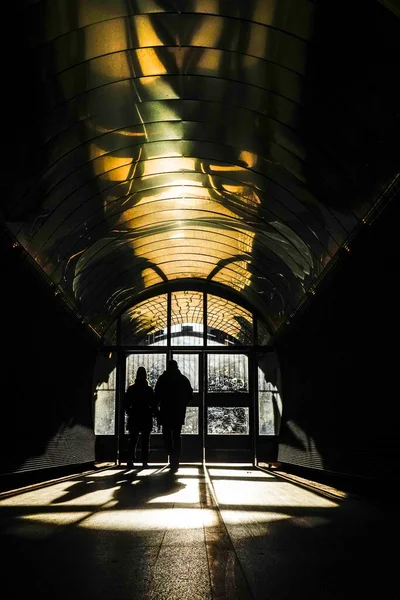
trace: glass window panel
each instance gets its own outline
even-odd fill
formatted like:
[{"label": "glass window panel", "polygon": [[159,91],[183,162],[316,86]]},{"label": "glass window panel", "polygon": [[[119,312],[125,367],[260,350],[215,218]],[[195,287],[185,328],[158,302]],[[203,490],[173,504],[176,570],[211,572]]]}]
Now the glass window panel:
[{"label": "glass window panel", "polygon": [[249,411],[248,407],[208,407],[207,412],[207,433],[210,435],[249,435]]},{"label": "glass window panel", "polygon": [[189,380],[195,393],[199,393],[199,359],[198,354],[187,354],[173,353],[173,359],[177,361],[180,370]]},{"label": "glass window panel", "polygon": [[192,291],[179,291],[171,294],[171,346],[199,346],[203,345],[203,293]]},{"label": "glass window panel", "polygon": [[97,358],[95,373],[95,381],[97,381],[95,389],[94,416],[94,429],[95,435],[114,435],[115,431],[115,402],[116,380],[116,370],[115,366],[116,358],[116,353],[108,355],[101,355]]},{"label": "glass window panel", "polygon": [[181,346],[201,346],[203,343],[203,325],[190,325],[175,326],[171,327],[171,345],[176,347]]},{"label": "glass window panel", "polygon": [[182,428],[182,434],[189,435],[198,435],[199,431],[199,407],[187,407],[186,414],[185,422]]},{"label": "glass window panel", "polygon": [[226,346],[238,344],[249,345],[253,343],[253,318],[251,312],[232,302],[216,296],[207,295],[207,344],[213,345],[217,344]]},{"label": "glass window panel", "polygon": [[273,396],[272,392],[260,391],[258,393],[259,419],[259,435],[275,435],[275,421],[273,400]]},{"label": "glass window panel", "polygon": [[95,435],[114,435],[115,427],[115,390],[99,390],[97,393],[97,397],[95,405]]},{"label": "glass window panel", "polygon": [[208,380],[207,391],[210,393],[248,393],[249,389],[248,364],[248,357],[243,354],[212,354],[208,356]]},{"label": "glass window panel", "polygon": [[99,353],[96,362],[94,376],[94,429],[95,435],[114,435],[115,431],[115,401],[116,379],[116,367],[117,353]]},{"label": "glass window panel", "polygon": [[[187,407],[186,413],[185,422],[182,428],[182,434],[187,435],[198,435],[199,431],[199,407]],[[162,435],[162,429],[159,430],[155,419],[153,421],[153,427],[151,433],[153,435]]]},{"label": "glass window panel", "polygon": [[143,366],[146,370],[149,383],[154,389],[156,382],[158,378],[166,368],[166,357],[165,353],[149,354],[140,354],[136,353],[134,354],[128,354],[126,362],[126,376],[125,389],[129,385],[134,382],[138,367]]},{"label": "glass window panel", "polygon": [[276,435],[279,433],[282,413],[282,400],[279,392],[280,384],[280,370],[277,358],[275,353],[271,352],[259,358],[258,375],[258,398],[259,420],[259,435]]},{"label": "glass window panel", "polygon": [[[132,384],[135,380],[137,369],[141,366],[145,367],[149,384],[154,388],[157,380],[166,367],[166,356],[164,353],[160,354],[135,354],[127,355],[126,366],[126,375],[125,388],[127,389],[128,385]],[[159,433],[156,421],[154,417],[153,424],[152,433]],[[124,418],[124,429],[126,435],[128,433],[127,426],[127,416],[125,413]]]},{"label": "glass window panel", "polygon": [[121,317],[121,342],[122,346],[135,345],[167,346],[167,295],[163,294],[154,298],[149,299],[127,310]]}]

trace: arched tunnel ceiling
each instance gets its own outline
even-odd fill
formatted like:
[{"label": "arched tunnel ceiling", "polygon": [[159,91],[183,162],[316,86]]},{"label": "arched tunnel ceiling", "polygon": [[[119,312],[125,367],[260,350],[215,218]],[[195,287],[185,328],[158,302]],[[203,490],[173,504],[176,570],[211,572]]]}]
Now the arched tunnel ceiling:
[{"label": "arched tunnel ceiling", "polygon": [[234,293],[263,317],[271,337],[309,293],[333,257],[363,221],[399,168],[393,150],[398,134],[398,98],[393,83],[393,67],[398,65],[398,18],[379,2],[362,2],[366,30],[359,27],[358,3],[278,0],[73,0],[15,2],[14,17],[20,35],[7,78],[12,88],[10,114],[18,117],[13,125],[16,163],[2,167],[11,174],[3,207],[5,226],[83,319],[102,335],[123,310],[170,283],[200,281]]}]

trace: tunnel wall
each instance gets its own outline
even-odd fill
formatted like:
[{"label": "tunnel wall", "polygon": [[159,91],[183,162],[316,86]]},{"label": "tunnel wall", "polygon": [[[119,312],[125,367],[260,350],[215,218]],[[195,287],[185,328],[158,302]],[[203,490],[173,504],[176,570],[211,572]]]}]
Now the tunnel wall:
[{"label": "tunnel wall", "polygon": [[373,223],[363,228],[350,245],[350,252],[344,251],[329,279],[308,306],[296,316],[291,324],[277,340],[276,347],[281,366],[283,402],[283,415],[277,460],[290,467],[310,470],[313,475],[323,472],[361,480],[391,480],[397,471],[398,449],[398,367],[396,358],[398,338],[398,305],[397,298],[399,194]]},{"label": "tunnel wall", "polygon": [[[398,195],[375,221],[361,230],[318,292],[312,302],[294,318],[291,324],[278,338],[275,345],[281,367],[283,412],[277,460],[284,465],[311,470],[312,474],[331,473],[353,478],[391,479],[397,468],[398,448],[397,412],[398,372],[396,358],[397,336],[397,284],[399,201]],[[83,467],[95,460],[92,405],[93,397],[93,375],[98,343],[81,324],[62,306],[54,293],[35,271],[20,248],[14,248],[7,235],[1,235],[1,265],[3,277],[3,321],[2,435],[0,439],[0,475],[50,469],[56,467]]]},{"label": "tunnel wall", "polygon": [[74,468],[78,470],[94,462],[94,441],[92,407],[92,377],[97,348],[96,342],[82,324],[61,302],[28,259],[20,247],[14,247],[9,237],[3,232],[0,236],[0,262],[3,279],[2,294],[3,336],[2,371],[2,434],[0,438],[0,476],[59,468]]}]

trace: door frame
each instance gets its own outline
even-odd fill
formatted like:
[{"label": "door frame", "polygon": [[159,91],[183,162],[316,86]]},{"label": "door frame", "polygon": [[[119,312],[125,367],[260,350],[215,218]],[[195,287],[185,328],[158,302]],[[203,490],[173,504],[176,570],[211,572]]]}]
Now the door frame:
[{"label": "door frame", "polygon": [[[265,349],[246,346],[234,346],[230,347],[224,346],[180,346],[172,347],[164,346],[157,346],[113,347],[112,351],[117,351],[118,355],[116,367],[115,420],[116,455],[116,463],[120,464],[123,451],[126,441],[126,436],[124,428],[123,397],[125,392],[126,370],[126,361],[129,354],[165,354],[167,362],[173,355],[192,354],[197,354],[199,362],[199,398],[198,402],[199,412],[199,441],[200,449],[196,457],[204,463],[208,460],[207,453],[206,413],[207,405],[207,357],[211,354],[243,354],[248,357],[249,373],[249,392],[248,396],[249,418],[249,442],[247,450],[246,462],[257,464],[258,454],[263,455],[269,455],[276,451],[277,435],[259,436],[258,394],[257,375],[258,356],[260,352],[265,353]],[[165,459],[158,440],[155,446],[159,452],[154,453],[161,456],[161,462]],[[190,439],[184,435],[183,441]],[[230,444],[223,441],[222,446]],[[238,435],[232,434],[238,439]],[[261,460],[266,460],[264,456]]]},{"label": "door frame", "polygon": [[[203,449],[205,462],[243,462],[255,464],[255,426],[256,398],[253,380],[254,361],[252,352],[248,350],[228,347],[217,347],[210,352],[208,348],[204,350],[204,440]],[[209,392],[207,388],[209,356],[216,355],[238,354],[247,358],[248,391],[244,393],[238,392],[223,392],[217,393]],[[213,406],[224,407],[248,407],[249,415],[248,425],[249,429],[248,434],[208,434],[208,408]]]}]

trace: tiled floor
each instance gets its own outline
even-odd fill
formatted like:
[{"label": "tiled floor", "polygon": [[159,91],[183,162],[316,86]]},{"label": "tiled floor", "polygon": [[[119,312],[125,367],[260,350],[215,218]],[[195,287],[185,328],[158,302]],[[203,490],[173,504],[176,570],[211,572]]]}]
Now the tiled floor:
[{"label": "tiled floor", "polygon": [[397,541],[394,509],[383,508],[361,498],[303,488],[276,474],[247,465],[215,465],[187,464],[173,475],[162,465],[152,465],[147,469],[114,467],[0,495],[0,514],[2,562],[2,600],[26,598],[36,595],[41,599],[180,600],[247,600],[251,599],[280,600],[303,598],[316,600],[376,598],[387,600],[400,598],[396,586],[396,558],[391,546],[391,538]]}]

